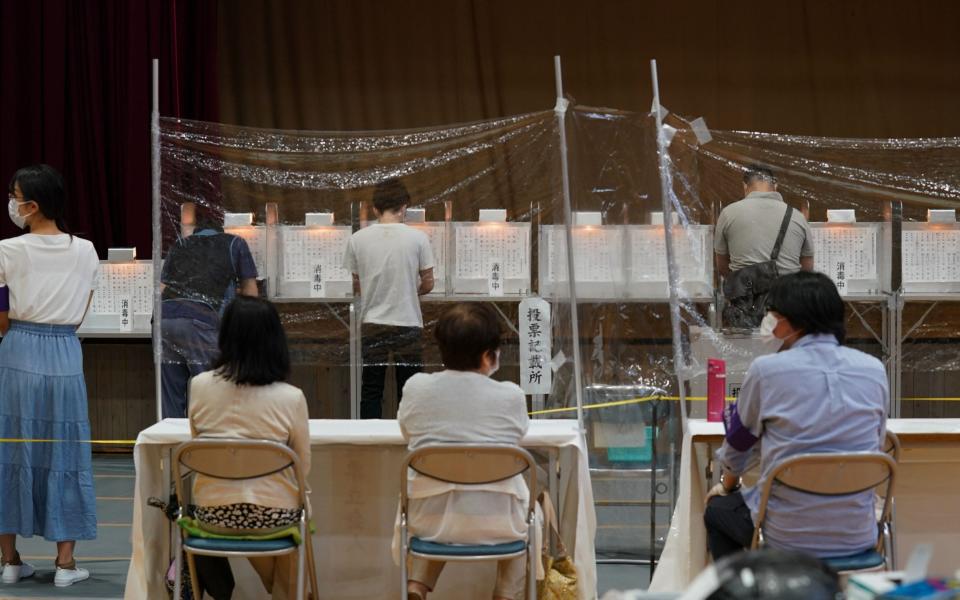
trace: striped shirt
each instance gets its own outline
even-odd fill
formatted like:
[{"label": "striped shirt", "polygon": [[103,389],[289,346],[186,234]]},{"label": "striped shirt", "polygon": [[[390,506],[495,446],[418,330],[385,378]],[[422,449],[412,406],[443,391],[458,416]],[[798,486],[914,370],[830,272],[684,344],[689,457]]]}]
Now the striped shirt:
[{"label": "striped shirt", "polygon": [[[732,418],[728,438],[717,452],[717,458],[727,471],[740,476],[760,456],[760,477],[755,487],[743,489],[743,497],[755,521],[762,487],[773,468],[782,461],[797,454],[814,453],[880,451],[885,434],[885,423],[888,401],[888,386],[884,367],[879,360],[862,352],[839,345],[833,334],[805,335],[788,350],[757,358],[749,369],[738,399],[737,410],[739,421]],[[877,533],[873,490],[840,497],[815,496],[777,485],[771,490],[764,527],[765,542],[772,547],[799,550],[823,557],[849,555],[868,549],[876,543]]]}]

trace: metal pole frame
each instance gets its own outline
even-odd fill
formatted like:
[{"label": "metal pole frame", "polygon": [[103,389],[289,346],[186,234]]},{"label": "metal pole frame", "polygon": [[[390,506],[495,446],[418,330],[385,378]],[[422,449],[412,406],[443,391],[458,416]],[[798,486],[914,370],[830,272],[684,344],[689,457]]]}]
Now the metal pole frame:
[{"label": "metal pole frame", "polygon": [[575,269],[573,254],[572,214],[567,141],[565,126],[565,119],[568,103],[563,93],[561,59],[558,54],[554,58],[555,81],[557,101],[554,109],[558,124],[561,162],[561,177],[567,249],[567,258],[571,319],[572,346],[574,369],[574,380],[578,427],[580,431],[584,430],[582,390],[582,369]]},{"label": "metal pole frame", "polygon": [[161,208],[161,195],[160,191],[161,177],[159,107],[159,59],[152,59],[152,101],[151,124],[151,168],[152,190],[152,222],[153,226],[152,255],[154,286],[154,303],[152,325],[152,333],[155,375],[156,413],[158,422],[163,419],[162,410],[162,331],[161,324],[162,308],[161,301],[162,239]]},{"label": "metal pole frame", "polygon": [[673,244],[673,228],[672,221],[673,205],[671,199],[672,179],[670,175],[668,151],[663,131],[663,117],[661,109],[657,65],[654,58],[650,61],[653,95],[653,101],[657,132],[656,136],[660,178],[666,255],[668,264],[669,298],[674,354],[674,366],[677,376],[682,422],[682,431],[686,431],[688,417],[686,403],[685,379],[683,374],[686,370],[686,364],[683,353],[679,293],[679,276]]}]

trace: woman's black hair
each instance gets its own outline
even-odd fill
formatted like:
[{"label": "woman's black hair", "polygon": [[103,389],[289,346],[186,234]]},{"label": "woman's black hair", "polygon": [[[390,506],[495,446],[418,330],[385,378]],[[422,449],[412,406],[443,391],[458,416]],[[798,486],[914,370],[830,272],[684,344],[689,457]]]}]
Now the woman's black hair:
[{"label": "woman's black hair", "polygon": [[57,170],[45,164],[39,164],[20,168],[13,176],[9,184],[9,192],[14,194],[15,188],[18,184],[24,200],[36,202],[41,213],[48,219],[53,220],[60,231],[68,234],[72,233],[67,226],[65,217],[66,207],[66,193],[63,177]]},{"label": "woman's black hair", "polygon": [[501,341],[501,331],[497,313],[486,304],[469,302],[455,305],[441,316],[436,325],[435,333],[444,366],[448,369],[467,371],[479,368],[485,353],[498,351]]},{"label": "woman's black hair", "polygon": [[278,312],[272,303],[263,299],[241,295],[236,297],[226,308],[221,321],[219,336],[220,355],[213,368],[227,380],[239,385],[267,385],[287,379],[290,369],[290,360],[286,336]]},{"label": "woman's black hair", "polygon": [[787,319],[794,328],[806,334],[833,334],[842,345],[845,341],[846,333],[845,325],[844,304],[835,285],[831,279],[822,273],[801,271],[782,276],[775,281],[768,295],[768,309],[776,312]]}]

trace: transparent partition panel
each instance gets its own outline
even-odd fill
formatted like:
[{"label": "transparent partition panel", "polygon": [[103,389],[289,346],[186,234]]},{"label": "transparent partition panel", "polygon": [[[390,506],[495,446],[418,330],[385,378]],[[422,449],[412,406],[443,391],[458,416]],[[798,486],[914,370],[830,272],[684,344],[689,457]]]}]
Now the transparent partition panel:
[{"label": "transparent partition panel", "polygon": [[[558,416],[572,415],[575,407],[571,353],[578,343],[581,357],[583,415],[598,523],[596,550],[598,561],[653,563],[662,547],[675,495],[674,476],[681,428],[673,355],[664,233],[662,225],[653,120],[649,115],[587,107],[571,107],[566,116],[570,180],[570,220],[559,209],[542,212],[539,228],[538,292],[554,306],[555,382],[547,401],[548,409],[569,409]],[[578,313],[576,337],[571,337],[574,304]],[[571,287],[570,262],[574,273]]]},{"label": "transparent partition panel", "polygon": [[[164,287],[163,356],[165,384],[208,367],[215,353],[216,326],[224,305],[235,293],[255,293],[243,279],[256,280],[256,292],[277,304],[288,335],[294,363],[292,379],[305,390],[312,417],[359,417],[363,366],[386,369],[382,417],[396,414],[398,371],[442,368],[432,337],[434,320],[454,301],[492,302],[503,316],[506,345],[497,377],[519,381],[517,303],[532,294],[535,221],[560,201],[557,121],[552,111],[468,124],[403,131],[350,133],[266,130],[173,119],[161,119],[161,198],[159,232],[166,266],[160,280]],[[353,274],[344,259],[350,236],[378,222],[372,200],[378,184],[398,178],[409,196],[406,224],[427,234],[434,259],[434,288],[420,300],[423,330],[406,333],[404,339],[361,322],[365,316],[363,298],[355,295]],[[200,327],[186,328],[184,318],[203,321]]]}]

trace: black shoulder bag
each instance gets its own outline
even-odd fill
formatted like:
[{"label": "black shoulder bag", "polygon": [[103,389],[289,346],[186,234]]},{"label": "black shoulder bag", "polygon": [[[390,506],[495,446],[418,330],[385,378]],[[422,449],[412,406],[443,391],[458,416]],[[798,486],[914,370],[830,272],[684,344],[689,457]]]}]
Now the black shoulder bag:
[{"label": "black shoulder bag", "polygon": [[729,306],[724,311],[724,318],[726,325],[734,327],[755,328],[759,325],[766,311],[766,297],[774,282],[779,276],[777,261],[781,247],[792,217],[793,208],[788,205],[782,221],[780,229],[769,260],[748,266],[730,273],[723,281],[723,292]]}]

